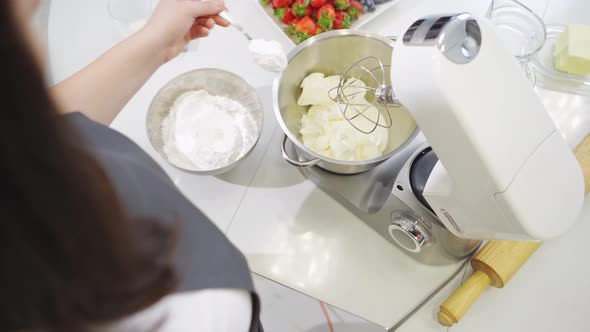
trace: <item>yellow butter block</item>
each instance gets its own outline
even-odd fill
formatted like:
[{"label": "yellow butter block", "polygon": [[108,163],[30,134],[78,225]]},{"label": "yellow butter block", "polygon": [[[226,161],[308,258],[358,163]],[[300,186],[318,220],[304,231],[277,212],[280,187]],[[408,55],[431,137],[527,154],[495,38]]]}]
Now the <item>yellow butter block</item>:
[{"label": "yellow butter block", "polygon": [[557,70],[573,74],[582,75],[590,75],[590,25],[572,24],[567,27],[565,31],[561,34],[556,42],[554,52],[554,65]]}]

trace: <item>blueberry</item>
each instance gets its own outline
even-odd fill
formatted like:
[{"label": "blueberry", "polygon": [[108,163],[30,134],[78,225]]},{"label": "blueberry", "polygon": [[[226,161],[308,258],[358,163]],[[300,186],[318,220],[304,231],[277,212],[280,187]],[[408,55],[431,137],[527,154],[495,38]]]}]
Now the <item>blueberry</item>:
[{"label": "blueberry", "polygon": [[376,9],[376,5],[384,4],[385,3],[390,1],[392,0],[360,0],[361,3],[364,7],[366,11],[371,12],[375,11]]}]

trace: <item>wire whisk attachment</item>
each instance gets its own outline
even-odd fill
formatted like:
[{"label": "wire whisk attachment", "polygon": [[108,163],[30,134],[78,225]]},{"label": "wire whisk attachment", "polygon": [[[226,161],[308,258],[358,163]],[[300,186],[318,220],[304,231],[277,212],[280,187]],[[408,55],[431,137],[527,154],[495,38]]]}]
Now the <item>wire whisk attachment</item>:
[{"label": "wire whisk attachment", "polygon": [[340,110],[344,118],[356,129],[365,134],[369,134],[375,131],[378,127],[389,128],[393,125],[390,108],[401,106],[393,94],[393,91],[390,80],[390,66],[384,64],[377,57],[371,56],[362,59],[356,62],[347,68],[342,75],[338,86],[329,91],[330,98],[337,103]]}]

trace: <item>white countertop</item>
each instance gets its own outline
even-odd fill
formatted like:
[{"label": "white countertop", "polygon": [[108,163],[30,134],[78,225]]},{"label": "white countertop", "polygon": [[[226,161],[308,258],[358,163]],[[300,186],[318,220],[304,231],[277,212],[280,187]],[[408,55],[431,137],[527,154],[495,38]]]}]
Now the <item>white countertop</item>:
[{"label": "white countertop", "polygon": [[[214,221],[247,256],[252,269],[256,273],[384,326],[390,326],[453,271],[456,266],[432,267],[416,263],[390,245],[361,221],[304,178],[299,172],[280,160],[278,142],[281,134],[272,111],[270,88],[273,76],[252,65],[245,38],[232,29],[215,29],[210,38],[200,42],[198,52],[185,54],[159,70],[125,108],[115,122],[114,127],[129,136],[159,160],[184,193]],[[257,88],[265,107],[265,125],[261,139],[252,155],[234,171],[219,177],[199,177],[181,172],[163,163],[151,149],[144,128],[146,110],[153,96],[163,84],[177,75],[192,68],[215,67],[235,72]],[[590,266],[573,254],[584,249],[584,230],[590,231],[590,211],[586,211],[584,220],[568,235],[544,244],[504,290],[488,290],[460,324],[452,331],[582,331],[585,325],[584,308],[590,307],[590,280],[584,277]],[[53,0],[49,28],[49,43],[52,77],[55,82],[60,81],[88,63],[115,43],[119,38],[106,13],[106,1]],[[469,11],[481,14],[487,7],[487,1],[402,0],[387,13],[365,26],[367,30],[394,36],[418,16],[435,12]],[[590,7],[585,1],[531,0],[525,2],[552,23],[582,22],[590,23]],[[279,39],[287,49],[291,45],[266,19],[259,16],[256,0],[226,0],[227,5],[248,31],[258,37]],[[447,290],[404,326],[403,331],[443,331],[435,320],[436,306],[443,300]],[[567,8],[576,8],[574,16],[569,17]]]}]

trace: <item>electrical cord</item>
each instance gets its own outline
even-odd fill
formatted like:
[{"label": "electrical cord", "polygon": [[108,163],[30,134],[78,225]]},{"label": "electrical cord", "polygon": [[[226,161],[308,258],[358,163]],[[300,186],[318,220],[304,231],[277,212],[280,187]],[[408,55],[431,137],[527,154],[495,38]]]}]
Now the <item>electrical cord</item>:
[{"label": "electrical cord", "polygon": [[335,332],[331,319],[324,302],[320,301],[318,301],[320,304],[320,306],[324,315],[324,316],[326,319],[329,329],[330,332]]},{"label": "electrical cord", "polygon": [[[464,260],[460,266],[451,276],[435,289],[423,300],[407,314],[401,319],[391,328],[386,332],[395,332],[402,326],[419,311],[454,280],[466,267],[471,260],[477,253],[483,244],[481,242],[468,257]],[[328,325],[330,332],[335,332],[330,316],[327,310],[324,302],[318,301]]]},{"label": "electrical cord", "polygon": [[439,293],[451,283],[467,266],[470,261],[474,257],[481,247],[483,243],[480,243],[476,249],[467,257],[456,271],[446,280],[434,290],[421,302],[413,309],[400,320],[391,328],[386,332],[395,332],[412,317],[428,303]]}]

